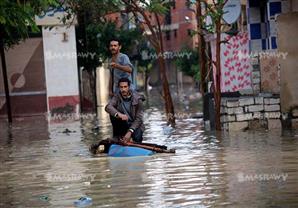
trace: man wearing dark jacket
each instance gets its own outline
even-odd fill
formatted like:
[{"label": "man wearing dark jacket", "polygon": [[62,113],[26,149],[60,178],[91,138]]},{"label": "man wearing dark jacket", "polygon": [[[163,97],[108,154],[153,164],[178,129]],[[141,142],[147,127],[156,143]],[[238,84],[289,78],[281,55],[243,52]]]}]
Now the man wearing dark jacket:
[{"label": "man wearing dark jacket", "polygon": [[144,131],[143,116],[143,111],[142,98],[137,92],[130,90],[130,80],[127,78],[120,78],[118,82],[119,92],[113,96],[105,108],[106,112],[110,114],[113,127],[113,137],[120,138],[128,142],[132,137],[133,142],[142,143],[142,136]]}]

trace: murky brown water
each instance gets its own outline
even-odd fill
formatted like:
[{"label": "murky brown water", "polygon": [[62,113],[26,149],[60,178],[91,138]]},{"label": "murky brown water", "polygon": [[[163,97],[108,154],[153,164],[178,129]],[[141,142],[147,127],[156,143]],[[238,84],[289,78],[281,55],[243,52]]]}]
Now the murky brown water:
[{"label": "murky brown water", "polygon": [[[92,156],[88,150],[90,144],[102,138],[110,136],[110,126],[108,117],[103,108],[99,108],[99,122],[87,118],[80,121],[48,125],[42,118],[27,118],[22,121],[15,122],[10,132],[5,123],[1,120],[0,147],[0,207],[74,207],[73,202],[81,196],[88,196],[93,199],[93,203],[90,207],[237,207],[298,207],[298,137],[281,137],[279,132],[244,132],[216,135],[211,132],[204,132],[199,119],[187,118],[188,113],[197,112],[196,101],[189,103],[189,108],[185,105],[181,105],[177,111],[182,118],[177,121],[177,129],[173,130],[166,128],[158,102],[153,101],[146,111],[145,121],[147,127],[145,137],[146,141],[155,143],[164,144],[177,149],[176,154],[159,154],[149,157],[119,158],[111,158],[103,156]],[[67,134],[63,132],[66,127],[73,132]],[[99,129],[93,129],[97,125]]]}]

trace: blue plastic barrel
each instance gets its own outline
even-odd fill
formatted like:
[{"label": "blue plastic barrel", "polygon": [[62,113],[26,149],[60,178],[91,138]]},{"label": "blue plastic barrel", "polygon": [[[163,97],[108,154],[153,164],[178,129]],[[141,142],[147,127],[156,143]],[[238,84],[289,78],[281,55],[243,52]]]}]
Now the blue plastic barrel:
[{"label": "blue plastic barrel", "polygon": [[108,156],[117,157],[125,157],[142,156],[149,156],[154,154],[154,152],[150,150],[145,149],[137,147],[123,146],[114,144],[112,145],[111,145],[109,149]]}]

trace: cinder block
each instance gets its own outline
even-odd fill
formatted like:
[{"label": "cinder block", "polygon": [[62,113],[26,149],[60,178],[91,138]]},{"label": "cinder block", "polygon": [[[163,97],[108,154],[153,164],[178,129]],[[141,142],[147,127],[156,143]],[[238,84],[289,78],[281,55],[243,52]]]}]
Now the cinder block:
[{"label": "cinder block", "polygon": [[265,118],[275,119],[279,119],[281,115],[281,113],[279,112],[265,112],[264,115]]},{"label": "cinder block", "polygon": [[226,115],[225,118],[225,122],[231,122],[236,121],[236,116],[234,115]]},{"label": "cinder block", "polygon": [[263,104],[264,102],[264,98],[262,97],[255,97],[255,104]]},{"label": "cinder block", "polygon": [[267,129],[267,121],[263,120],[253,120],[249,121],[249,128],[250,130],[254,130]]},{"label": "cinder block", "polygon": [[248,112],[259,112],[264,110],[264,106],[262,105],[250,105],[252,106],[248,106]]},{"label": "cinder block", "polygon": [[280,98],[264,98],[264,104],[267,105],[280,104]]},{"label": "cinder block", "polygon": [[226,106],[229,107],[239,107],[239,101],[237,100],[229,100],[226,102]]},{"label": "cinder block", "polygon": [[261,119],[263,117],[261,112],[254,112],[253,115],[253,119]]},{"label": "cinder block", "polygon": [[239,121],[243,121],[252,120],[253,118],[253,117],[252,113],[247,113],[249,114],[244,114],[236,115],[236,120]]},{"label": "cinder block", "polygon": [[265,111],[270,111],[268,112],[273,111],[280,111],[280,105],[265,105],[264,108],[265,106]]},{"label": "cinder block", "polygon": [[268,129],[271,130],[281,129],[281,121],[278,119],[268,119]]},{"label": "cinder block", "polygon": [[234,114],[242,114],[243,112],[243,108],[241,107],[237,107],[235,108],[227,108],[227,114],[231,115]]},{"label": "cinder block", "polygon": [[242,131],[248,129],[248,122],[246,121],[242,122],[235,122],[229,123],[229,131]]},{"label": "cinder block", "polygon": [[227,107],[226,106],[226,99],[221,99],[221,106]]},{"label": "cinder block", "polygon": [[248,98],[243,98],[239,99],[239,106],[251,105],[254,104],[254,98],[252,97]]}]

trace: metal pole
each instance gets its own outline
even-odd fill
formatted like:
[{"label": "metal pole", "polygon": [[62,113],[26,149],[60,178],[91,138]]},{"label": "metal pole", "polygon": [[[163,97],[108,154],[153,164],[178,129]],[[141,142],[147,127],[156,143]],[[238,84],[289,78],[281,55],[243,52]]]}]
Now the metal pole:
[{"label": "metal pole", "polygon": [[[9,88],[7,76],[7,71],[5,57],[4,45],[3,36],[3,32],[1,32],[0,39],[0,50],[1,56],[2,68],[4,84],[5,92],[6,101],[7,113],[9,124],[13,123],[12,122],[12,118],[11,105],[9,93]],[[3,31],[2,25],[0,25],[1,30]]]}]

